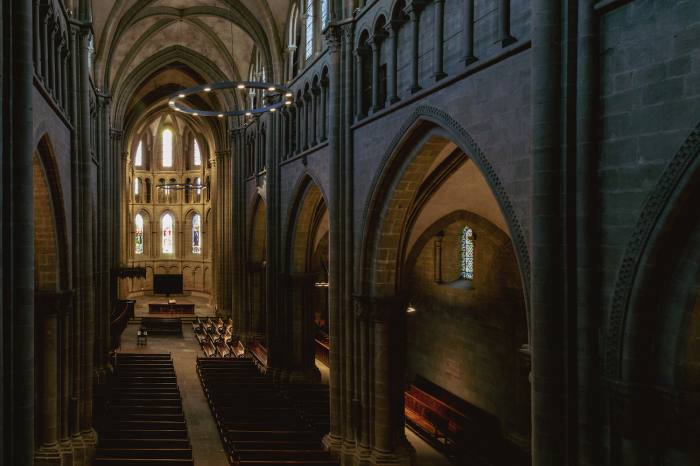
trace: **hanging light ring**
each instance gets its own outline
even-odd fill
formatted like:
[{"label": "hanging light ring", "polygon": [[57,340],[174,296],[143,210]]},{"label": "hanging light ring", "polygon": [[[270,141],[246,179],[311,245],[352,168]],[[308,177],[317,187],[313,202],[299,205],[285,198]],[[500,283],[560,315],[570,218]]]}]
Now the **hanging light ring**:
[{"label": "hanging light ring", "polygon": [[176,191],[181,190],[196,190],[207,189],[206,185],[188,184],[164,184],[162,185],[155,185],[156,189],[168,190],[172,190]]},{"label": "hanging light ring", "polygon": [[[196,116],[212,116],[216,117],[227,116],[242,116],[260,114],[267,112],[274,111],[286,105],[290,105],[293,100],[293,94],[292,90],[284,86],[276,84],[260,82],[237,81],[235,82],[229,82],[211,83],[193,87],[179,91],[171,95],[168,100],[170,107],[184,113]],[[268,96],[278,96],[282,97],[280,102],[261,108],[247,110],[227,111],[216,111],[198,110],[182,106],[178,100],[194,94],[224,89],[260,89],[266,91]]]}]

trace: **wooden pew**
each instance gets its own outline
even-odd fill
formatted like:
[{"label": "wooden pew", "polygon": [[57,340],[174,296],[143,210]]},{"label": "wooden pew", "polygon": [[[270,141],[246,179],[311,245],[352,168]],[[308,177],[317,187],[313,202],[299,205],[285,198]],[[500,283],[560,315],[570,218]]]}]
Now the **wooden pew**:
[{"label": "wooden pew", "polygon": [[267,364],[267,352],[265,348],[254,338],[249,344],[249,348],[248,348],[251,352],[254,358],[265,368]]},{"label": "wooden pew", "polygon": [[141,327],[148,331],[155,332],[157,331],[162,332],[173,332],[182,333],[182,323],[180,317],[169,317],[165,318],[159,317],[143,317],[141,323]]},{"label": "wooden pew", "polygon": [[216,356],[217,352],[215,347],[211,340],[209,340],[202,345],[202,348],[206,357],[211,357]]}]

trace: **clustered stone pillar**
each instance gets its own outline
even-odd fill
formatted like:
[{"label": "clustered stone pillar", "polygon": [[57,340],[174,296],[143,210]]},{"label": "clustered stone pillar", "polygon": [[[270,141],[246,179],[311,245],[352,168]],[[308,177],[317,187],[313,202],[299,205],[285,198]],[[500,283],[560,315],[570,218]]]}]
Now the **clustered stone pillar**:
[{"label": "clustered stone pillar", "polygon": [[290,325],[283,327],[291,330],[291,338],[287,337],[288,344],[286,349],[290,359],[288,367],[289,371],[289,383],[321,383],[321,374],[315,363],[315,336],[313,306],[313,297],[315,289],[315,284],[318,278],[318,273],[289,274],[287,278],[288,287],[287,300],[289,308],[286,313]]},{"label": "clustered stone pillar", "polygon": [[[12,96],[5,95],[2,108],[3,128],[2,151],[2,187],[11,186],[11,197],[2,199],[4,212],[2,241],[3,261],[3,305],[0,311],[4,323],[2,327],[3,355],[3,384],[0,388],[4,408],[2,416],[3,437],[0,441],[0,450],[3,464],[26,466],[33,464],[34,448],[34,273],[33,158],[33,111],[32,100],[34,65],[32,61],[32,3],[26,0],[3,4],[3,14],[12,13],[12,28],[4,29],[0,37],[0,44],[5,51],[12,47],[13,55],[0,58],[3,71],[3,89],[12,89]],[[5,19],[2,27],[9,26],[9,21]],[[1,42],[11,39],[11,44]]]},{"label": "clustered stone pillar", "polygon": [[532,126],[531,183],[532,215],[531,262],[532,272],[531,295],[531,328],[540,329],[531,333],[532,365],[531,379],[532,413],[532,453],[533,465],[566,464],[567,425],[566,382],[565,308],[562,295],[560,192],[561,145],[559,128],[561,120],[561,63],[559,51],[561,44],[561,3],[557,0],[536,0],[532,6],[533,27],[531,57]]},{"label": "clustered stone pillar", "polygon": [[243,142],[246,135],[242,129],[229,130],[231,146],[231,187],[232,191],[231,200],[231,249],[230,253],[231,261],[231,301],[232,305],[231,314],[236,335],[239,339],[243,339],[246,331],[245,316],[243,303],[245,294],[245,257],[246,253],[245,220],[244,216],[245,208],[245,177],[243,168],[245,155]]},{"label": "clustered stone pillar", "polygon": [[275,132],[275,114],[267,114],[266,119],[266,139],[264,155],[268,169],[266,187],[266,231],[265,283],[266,327],[265,331],[268,355],[268,372],[276,380],[280,380],[285,367],[282,337],[281,333],[288,329],[280,327],[279,322],[283,317],[280,307],[282,303],[278,294],[280,280],[279,275],[281,262],[279,256],[280,248],[279,207],[279,169],[273,136]]}]

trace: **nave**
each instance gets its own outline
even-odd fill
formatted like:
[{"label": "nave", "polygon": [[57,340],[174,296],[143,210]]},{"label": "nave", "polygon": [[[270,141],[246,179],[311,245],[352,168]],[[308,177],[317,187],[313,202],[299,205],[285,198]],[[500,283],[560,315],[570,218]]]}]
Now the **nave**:
[{"label": "nave", "polygon": [[[166,359],[170,359],[176,376],[186,427],[186,434],[175,434],[188,438],[191,445],[192,458],[195,466],[226,466],[231,465],[197,371],[197,360],[206,361],[195,337],[188,324],[183,326],[183,334],[171,333],[149,333],[146,345],[137,345],[138,323],[130,323],[121,335],[121,345],[115,354],[117,360],[123,360],[125,355],[150,357],[167,354]],[[417,466],[450,466],[455,464],[407,427],[405,433],[417,452]],[[317,366],[321,374],[321,384],[328,384],[330,373],[326,366],[317,360]],[[100,448],[97,448],[95,464],[114,465],[114,460],[97,462],[100,457]],[[104,431],[99,425],[95,428],[99,434]],[[122,463],[126,465],[138,466],[135,463]],[[152,464],[171,464],[166,461]],[[124,438],[134,438],[125,433]],[[252,355],[248,350],[247,355]]]}]

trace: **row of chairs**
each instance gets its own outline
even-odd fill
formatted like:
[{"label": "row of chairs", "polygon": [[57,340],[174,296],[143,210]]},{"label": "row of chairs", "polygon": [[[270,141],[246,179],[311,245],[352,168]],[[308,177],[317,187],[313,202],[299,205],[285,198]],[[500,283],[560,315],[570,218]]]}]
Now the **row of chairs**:
[{"label": "row of chairs", "polygon": [[[331,459],[330,452],[322,450],[321,437],[330,430],[330,393],[327,385],[277,385],[259,369],[252,358],[197,358],[197,370],[231,464],[235,466],[311,465],[324,466],[337,466],[339,461]],[[325,408],[316,403],[325,399]]]},{"label": "row of chairs", "polygon": [[172,360],[169,354],[133,354],[117,353],[109,387],[107,408],[97,427],[99,442],[93,465],[98,466],[138,466],[171,465],[194,466],[191,446]]},{"label": "row of chairs", "polygon": [[245,349],[239,340],[234,340],[232,333],[232,322],[229,318],[227,322],[222,321],[220,317],[215,324],[209,317],[205,322],[198,317],[192,324],[194,333],[206,357],[243,357],[245,354]]}]

